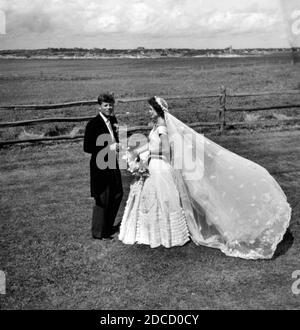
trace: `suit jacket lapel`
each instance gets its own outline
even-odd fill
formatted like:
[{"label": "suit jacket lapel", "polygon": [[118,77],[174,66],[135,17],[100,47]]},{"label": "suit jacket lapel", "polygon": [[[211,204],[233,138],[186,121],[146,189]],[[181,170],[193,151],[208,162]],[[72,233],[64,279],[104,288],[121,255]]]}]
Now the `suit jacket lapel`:
[{"label": "suit jacket lapel", "polygon": [[113,132],[116,142],[119,142],[117,128],[116,129],[117,122],[115,117],[110,117],[110,120],[109,118]]},{"label": "suit jacket lapel", "polygon": [[[109,120],[111,124],[112,129],[114,137],[117,143],[118,141],[119,143],[118,134],[115,126],[116,120],[109,118]],[[103,126],[103,130],[101,131],[105,130],[105,133],[109,134],[111,137],[111,134],[107,126],[107,125],[104,120],[100,114],[98,114],[99,122]]]},{"label": "suit jacket lapel", "polygon": [[104,129],[105,133],[106,133],[110,134],[109,130],[106,124],[100,114],[98,114],[97,117],[98,117],[98,121],[101,126],[102,130],[101,128],[102,132]]}]

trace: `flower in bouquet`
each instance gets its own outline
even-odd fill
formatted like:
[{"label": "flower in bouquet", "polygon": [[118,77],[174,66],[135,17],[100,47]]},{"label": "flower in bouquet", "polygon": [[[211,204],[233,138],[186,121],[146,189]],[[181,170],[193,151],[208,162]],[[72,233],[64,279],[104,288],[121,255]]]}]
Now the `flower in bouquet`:
[{"label": "flower in bouquet", "polygon": [[145,177],[149,176],[148,164],[149,152],[145,152],[137,156],[134,153],[127,150],[125,154],[124,158],[127,162],[127,170],[133,175],[137,177]]}]

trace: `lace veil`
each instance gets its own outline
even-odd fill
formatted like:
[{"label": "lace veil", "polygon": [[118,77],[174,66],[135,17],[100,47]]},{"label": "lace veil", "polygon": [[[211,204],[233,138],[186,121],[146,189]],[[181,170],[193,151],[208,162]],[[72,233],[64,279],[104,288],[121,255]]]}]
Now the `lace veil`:
[{"label": "lace veil", "polygon": [[161,98],[156,99],[164,110],[171,150],[171,164],[174,170],[174,178],[180,195],[182,206],[186,216],[191,238],[197,244],[219,249],[229,256],[251,259],[267,259],[272,258],[277,245],[282,239],[289,224],[291,216],[291,208],[283,191],[279,185],[265,168],[222,147],[192,129],[169,113],[167,103]]}]

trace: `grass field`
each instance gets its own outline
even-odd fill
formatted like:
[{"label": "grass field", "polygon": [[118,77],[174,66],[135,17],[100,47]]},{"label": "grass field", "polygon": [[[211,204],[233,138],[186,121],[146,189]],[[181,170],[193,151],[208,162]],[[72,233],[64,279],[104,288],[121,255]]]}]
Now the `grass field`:
[{"label": "grass field", "polygon": [[[0,60],[0,105],[19,104],[40,104],[95,99],[101,91],[114,91],[117,97],[131,97],[161,95],[169,95],[218,94],[220,85],[225,85],[230,93],[294,89],[300,89],[300,65],[293,66],[287,62],[283,64],[274,64],[270,58],[270,64],[264,64],[269,60],[264,58],[223,59],[207,58],[170,58],[168,59],[146,59],[134,60],[130,59],[94,60]],[[188,123],[199,121],[217,121],[218,99],[191,99],[169,102],[173,113],[180,119]],[[43,125],[0,129],[0,140],[16,139],[26,137],[26,133],[46,136],[55,135],[65,135],[71,132],[82,132],[86,123],[52,123]],[[75,107],[70,109],[38,111],[1,111],[1,121],[11,121],[55,116],[93,116],[97,108],[93,107]],[[300,103],[300,95],[275,95],[271,96],[228,99],[228,107],[237,107],[241,106],[250,107]],[[149,119],[145,113],[146,103],[119,104],[116,111],[122,115],[119,122],[131,126],[147,124]],[[247,120],[244,113],[227,114],[228,122]],[[273,112],[278,114],[293,118],[300,112],[293,109]],[[270,112],[260,112],[261,119],[270,114]],[[218,68],[213,67],[218,64]]]},{"label": "grass field", "polygon": [[[273,261],[249,261],[227,257],[217,250],[195,246],[192,242],[181,248],[166,249],[162,248],[152,249],[146,246],[125,246],[116,238],[105,242],[92,240],[90,236],[90,221],[93,202],[89,197],[88,155],[83,154],[81,143],[7,148],[0,152],[1,162],[1,222],[0,226],[1,250],[0,266],[7,273],[7,296],[0,296],[1,309],[139,309],[239,309],[243,308],[264,309],[300,309],[300,297],[292,294],[292,271],[299,269],[300,238],[299,179],[299,130],[288,132],[264,132],[246,135],[242,140],[239,136],[210,136],[213,140],[225,147],[266,167],[278,181],[284,190],[293,209],[290,231],[280,245]],[[131,178],[123,172],[125,195],[118,220],[120,220],[128,192]]]},{"label": "grass field", "polygon": [[[113,90],[118,97],[137,96],[146,96],[154,94],[163,95],[206,93],[217,92],[221,84],[226,85],[230,91],[238,92],[251,91],[266,91],[272,89],[297,89],[299,82],[299,68],[290,64],[289,59],[281,64],[273,64],[272,59],[261,58],[224,59],[218,58],[172,58],[150,59],[74,60],[0,60],[0,105],[9,104],[53,103],[63,101],[73,101],[85,99],[94,99],[100,91]],[[213,67],[218,64],[218,68]]]},{"label": "grass field", "polygon": [[[299,256],[300,250],[299,167],[300,161],[299,126],[280,128],[270,130],[256,130],[230,131],[221,136],[213,134],[207,136],[224,147],[258,163],[268,169],[282,187],[293,210],[290,228],[271,261],[249,261],[227,257],[218,250],[196,246],[191,242],[181,248],[166,249],[162,248],[152,249],[146,246],[125,246],[116,238],[107,242],[91,240],[90,226],[93,201],[89,196],[88,156],[82,152],[82,142],[37,144],[29,146],[13,146],[0,149],[0,269],[7,273],[7,295],[0,295],[0,309],[225,309],[300,309],[300,297],[292,293],[292,273],[300,268]],[[133,96],[206,93],[216,93],[220,84],[224,84],[233,92],[248,92],[299,88],[299,66],[283,65],[263,65],[252,67],[246,62],[241,66],[231,67],[231,62],[224,62],[224,69],[203,70],[201,59],[161,59],[155,60],[61,61],[0,61],[0,104],[25,104],[70,101],[95,98],[101,90],[114,90],[119,97]],[[196,110],[203,110],[202,120],[212,120],[216,115],[217,101],[187,101],[169,103],[176,116],[188,123],[195,120]],[[1,121],[62,115],[91,115],[95,113],[95,107],[36,112],[1,112]],[[252,106],[298,102],[300,98],[276,96],[257,99],[253,98],[234,100],[234,105]],[[143,104],[118,106],[118,113],[139,112],[137,116],[122,117],[121,122],[138,125],[147,123]],[[26,131],[35,134],[44,134],[53,130],[66,133],[81,126],[60,124],[25,127]],[[117,220],[121,219],[131,179],[127,172],[122,172],[125,194]],[[0,139],[18,138],[24,129],[0,129]],[[294,109],[275,113],[293,116],[297,114]]]}]

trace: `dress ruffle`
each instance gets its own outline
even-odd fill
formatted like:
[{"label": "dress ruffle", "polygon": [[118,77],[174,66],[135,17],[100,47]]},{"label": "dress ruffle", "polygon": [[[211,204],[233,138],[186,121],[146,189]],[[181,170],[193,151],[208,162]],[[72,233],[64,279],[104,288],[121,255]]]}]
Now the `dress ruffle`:
[{"label": "dress ruffle", "polygon": [[152,175],[146,179],[142,178],[132,184],[126,205],[120,229],[119,239],[126,244],[142,244],[149,245],[152,249],[161,246],[168,248],[176,246],[181,246],[190,241],[188,227],[186,221],[185,214],[180,205],[180,199],[173,179],[171,166],[162,160],[156,159],[151,161],[156,169],[159,163],[162,162],[161,166],[163,171],[157,171],[153,170]]}]

